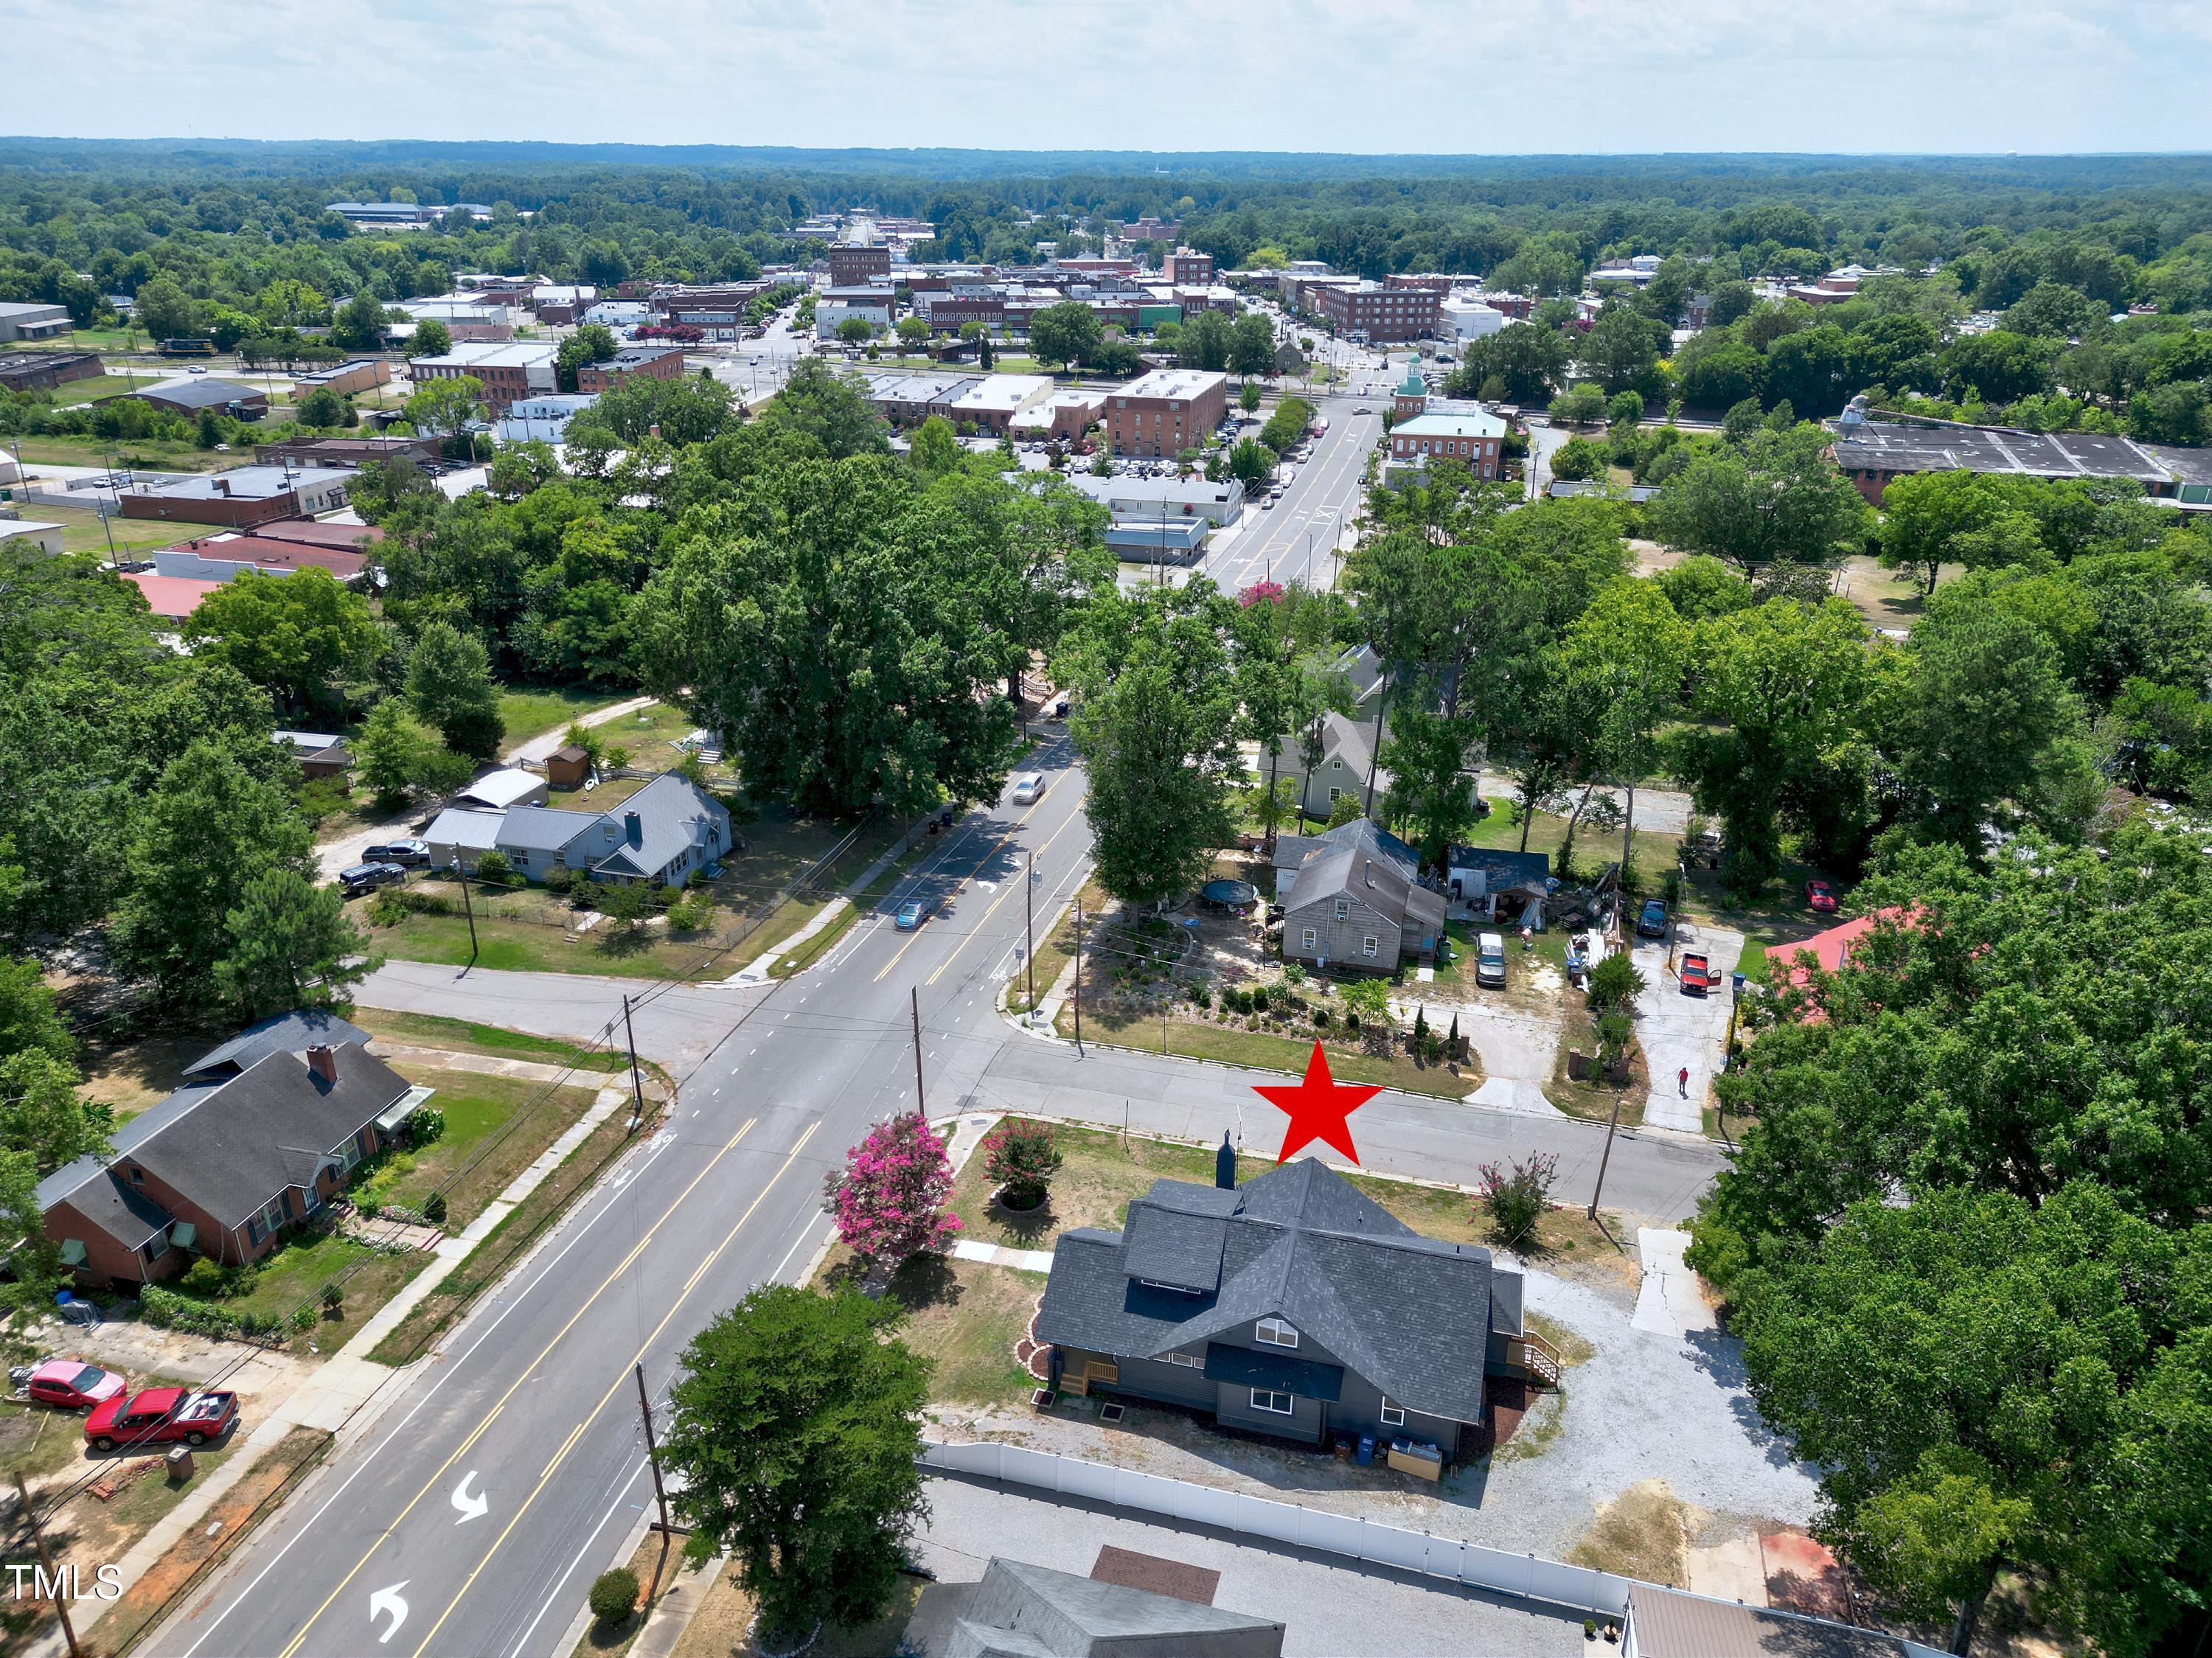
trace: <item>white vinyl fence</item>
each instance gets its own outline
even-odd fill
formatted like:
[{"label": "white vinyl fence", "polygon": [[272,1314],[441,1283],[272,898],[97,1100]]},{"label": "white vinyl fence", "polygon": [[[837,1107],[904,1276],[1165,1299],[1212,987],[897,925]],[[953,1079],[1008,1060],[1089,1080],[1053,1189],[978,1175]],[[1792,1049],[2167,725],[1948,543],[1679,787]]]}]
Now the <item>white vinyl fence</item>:
[{"label": "white vinyl fence", "polygon": [[987,1443],[927,1444],[921,1459],[926,1467],[1005,1481],[1413,1571],[1504,1595],[1536,1600],[1583,1614],[1620,1619],[1625,1615],[1632,1580],[1528,1555],[1515,1554],[1342,1515],[1011,1445]]}]

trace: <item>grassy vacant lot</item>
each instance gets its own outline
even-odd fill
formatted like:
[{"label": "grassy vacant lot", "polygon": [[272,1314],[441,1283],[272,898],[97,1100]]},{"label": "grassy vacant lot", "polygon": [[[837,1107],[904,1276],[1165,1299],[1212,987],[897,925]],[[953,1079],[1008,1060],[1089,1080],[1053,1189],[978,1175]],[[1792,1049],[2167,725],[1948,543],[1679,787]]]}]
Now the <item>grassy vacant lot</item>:
[{"label": "grassy vacant lot", "polygon": [[[481,903],[476,920],[476,964],[488,969],[680,980],[696,973],[708,946],[705,936],[668,938],[665,928],[628,930],[608,922],[581,936],[558,926],[486,914]],[[458,915],[410,914],[395,926],[369,930],[374,947],[391,957],[454,965],[471,961],[471,929],[466,917]]]},{"label": "grassy vacant lot", "polygon": [[1013,1345],[1024,1334],[1047,1282],[1045,1275],[936,1255],[912,1257],[892,1278],[887,1295],[908,1310],[908,1321],[901,1335],[914,1351],[930,1356],[933,1363],[933,1397],[983,1404],[1019,1404],[1037,1384],[1014,1362]]},{"label": "grassy vacant lot", "polygon": [[[992,1187],[981,1151],[970,1157],[956,1181],[951,1207],[963,1223],[963,1236],[1020,1248],[1050,1249],[1062,1231],[1082,1227],[1121,1228],[1129,1203],[1160,1178],[1211,1185],[1215,1151],[1135,1134],[1054,1124],[1056,1142],[1064,1160],[1044,1208],[1025,1215],[1011,1214],[990,1202]],[[1358,1190],[1415,1230],[1448,1242],[1493,1242],[1487,1217],[1468,1192],[1359,1175],[1347,1176]],[[1589,1222],[1581,1210],[1555,1209],[1547,1212],[1533,1255],[1549,1269],[1635,1284],[1640,1272],[1613,1240],[1625,1235],[1617,1222],[1610,1233]],[[1275,1164],[1264,1150],[1247,1150],[1239,1155],[1237,1177],[1240,1184],[1268,1172]]]},{"label": "grassy vacant lot", "polygon": [[360,1188],[364,1199],[417,1208],[433,1188],[443,1187],[448,1206],[447,1228],[463,1229],[553,1141],[590,1108],[599,1093],[595,1086],[551,1085],[531,1080],[404,1066],[397,1067],[409,1081],[436,1088],[433,1106],[446,1116],[446,1133],[427,1147],[392,1154]]},{"label": "grassy vacant lot", "polygon": [[[1311,1053],[1314,1039],[1170,1019],[1164,1028],[1158,1016],[1117,1018],[1099,1016],[1086,1008],[1082,1023],[1085,1039],[1133,1048],[1249,1066],[1297,1076],[1304,1073]],[[1482,1079],[1479,1069],[1462,1066],[1457,1075],[1440,1064],[1428,1066],[1401,1054],[1382,1059],[1322,1039],[1331,1075],[1339,1080],[1376,1084],[1413,1093],[1459,1100],[1474,1090]],[[1062,1035],[1073,1035],[1074,1019],[1072,1007],[1060,1015],[1057,1028]]]},{"label": "grassy vacant lot", "polygon": [[556,729],[564,729],[570,721],[623,699],[629,694],[583,689],[509,687],[500,694],[498,708],[504,727],[504,742],[513,746]]},{"label": "grassy vacant lot", "polygon": [[145,556],[149,550],[165,547],[193,535],[196,526],[157,521],[112,518],[104,525],[97,512],[82,508],[24,503],[22,508],[25,518],[62,525],[65,552],[96,552],[105,558],[109,555],[112,533],[113,551],[122,557]]},{"label": "grassy vacant lot", "polygon": [[[91,435],[51,434],[9,440],[10,452],[19,446],[22,460],[65,465],[104,468],[111,466],[166,471],[199,471],[238,463],[238,452],[225,455],[198,448],[193,442],[145,439],[110,440]],[[191,534],[196,526],[188,525],[171,536]]]}]

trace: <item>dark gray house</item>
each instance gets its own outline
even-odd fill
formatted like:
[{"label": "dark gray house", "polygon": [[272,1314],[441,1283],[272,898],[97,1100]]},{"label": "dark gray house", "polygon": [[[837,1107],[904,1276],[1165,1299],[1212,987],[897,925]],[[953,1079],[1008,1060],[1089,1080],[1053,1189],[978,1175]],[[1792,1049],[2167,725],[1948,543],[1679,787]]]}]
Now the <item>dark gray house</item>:
[{"label": "dark gray house", "polygon": [[1301,1157],[1239,1187],[1159,1181],[1130,1206],[1123,1231],[1079,1229],[1060,1236],[1035,1331],[1051,1347],[1054,1385],[1083,1394],[1096,1390],[1195,1407],[1225,1424],[1318,1445],[1343,1434],[1434,1443],[1448,1461],[1484,1437],[1486,1374],[1525,1376],[1521,1274],[1496,1267],[1486,1248],[1431,1240],[1406,1226],[1318,1161]]},{"label": "dark gray house", "polygon": [[1297,870],[1284,902],[1283,954],[1286,960],[1391,972],[1407,959],[1432,955],[1444,934],[1446,901],[1443,895],[1420,884],[1412,866],[1410,848],[1366,819],[1358,819],[1317,838]]}]

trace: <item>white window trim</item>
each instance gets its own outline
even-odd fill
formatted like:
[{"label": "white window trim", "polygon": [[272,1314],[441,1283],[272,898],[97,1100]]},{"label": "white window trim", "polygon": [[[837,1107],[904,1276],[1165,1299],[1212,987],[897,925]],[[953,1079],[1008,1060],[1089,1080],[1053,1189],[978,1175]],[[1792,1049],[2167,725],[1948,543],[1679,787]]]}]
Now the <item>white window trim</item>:
[{"label": "white window trim", "polygon": [[[1295,1404],[1292,1395],[1284,1391],[1255,1388],[1250,1390],[1251,1408],[1255,1411],[1286,1415],[1295,1415]],[[1275,1400],[1283,1401],[1279,1406]]]},{"label": "white window trim", "polygon": [[1317,931],[1312,927],[1302,928],[1301,944],[1303,949],[1311,951],[1317,944]]},{"label": "white window trim", "polygon": [[1404,1426],[1406,1422],[1406,1411],[1404,1406],[1384,1396],[1382,1400],[1379,1414],[1379,1421],[1385,1426]]},{"label": "white window trim", "polygon": [[1287,1349],[1296,1349],[1299,1345],[1299,1333],[1285,1321],[1278,1318],[1270,1317],[1260,1320],[1255,1326],[1255,1339],[1263,1344]]},{"label": "white window trim", "polygon": [[1348,899],[1340,898],[1334,901],[1334,919],[1337,920],[1343,920],[1349,918],[1350,902]]},{"label": "white window trim", "polygon": [[1170,1352],[1164,1356],[1165,1363],[1183,1368],[1203,1369],[1203,1360],[1198,1356],[1180,1352]]},{"label": "white window trim", "polygon": [[1363,935],[1363,956],[1370,958],[1374,957],[1378,954],[1379,943],[1376,935]]}]

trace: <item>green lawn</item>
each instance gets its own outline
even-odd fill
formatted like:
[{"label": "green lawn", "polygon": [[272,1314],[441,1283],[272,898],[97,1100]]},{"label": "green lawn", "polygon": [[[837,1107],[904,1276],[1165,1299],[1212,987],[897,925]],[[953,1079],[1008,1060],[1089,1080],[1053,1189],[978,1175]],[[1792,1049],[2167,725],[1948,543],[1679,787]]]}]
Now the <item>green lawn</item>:
[{"label": "green lawn", "polygon": [[507,688],[500,694],[498,709],[504,728],[504,741],[512,746],[567,725],[583,715],[625,699],[635,693],[577,689]]},{"label": "green lawn", "polygon": [[53,389],[51,395],[57,407],[86,404],[130,392],[161,382],[167,377],[155,372],[109,374],[65,382]]},{"label": "green lawn", "polygon": [[626,1059],[606,1050],[584,1050],[569,1042],[466,1021],[418,1013],[357,1008],[349,1017],[352,1023],[378,1036],[437,1048],[556,1065],[568,1065],[582,1071],[609,1072],[626,1068]]},{"label": "green lawn", "polygon": [[463,1229],[556,1139],[590,1108],[599,1091],[595,1086],[551,1086],[534,1081],[402,1065],[397,1067],[410,1081],[435,1088],[432,1106],[446,1117],[445,1134],[426,1148],[392,1154],[359,1189],[363,1199],[417,1209],[433,1188],[443,1188],[448,1206],[447,1229]]},{"label": "green lawn", "polygon": [[[1164,1030],[1159,1017],[1109,1019],[1086,1011],[1083,1021],[1085,1038],[1146,1051],[1248,1066],[1296,1076],[1304,1072],[1313,1048],[1313,1036],[1294,1036],[1169,1018]],[[1376,1084],[1407,1092],[1457,1100],[1473,1091],[1482,1080],[1479,1067],[1462,1066],[1456,1075],[1441,1065],[1424,1066],[1402,1054],[1383,1059],[1323,1042],[1331,1075],[1340,1080]],[[1056,1028],[1062,1035],[1073,1035],[1073,1008],[1064,1008]]]},{"label": "green lawn", "polygon": [[[628,932],[613,922],[604,923],[592,932],[578,936],[555,926],[493,919],[479,914],[476,922],[476,964],[487,969],[682,980],[697,971],[708,945],[705,937],[669,940],[661,930]],[[471,929],[465,916],[410,914],[395,926],[372,930],[374,946],[392,957],[459,966],[471,960]]]},{"label": "green lawn", "polygon": [[150,550],[168,546],[192,536],[198,526],[172,522],[125,519],[117,515],[103,523],[98,513],[90,510],[24,503],[22,508],[25,518],[60,524],[64,530],[64,549],[70,552],[95,552],[106,557],[112,550],[122,557],[143,556]]},{"label": "green lawn", "polygon": [[[19,448],[23,461],[89,467],[117,466],[167,471],[198,471],[237,463],[240,458],[237,451],[227,455],[200,449],[190,441],[174,442],[146,439],[119,440],[91,436],[46,435],[7,440],[6,446],[12,454]],[[180,533],[192,533],[189,526]]]},{"label": "green lawn", "polygon": [[[368,1318],[434,1258],[424,1253],[392,1254],[378,1252],[360,1242],[331,1233],[320,1236],[303,1232],[292,1234],[263,1260],[252,1288],[246,1294],[211,1303],[232,1317],[248,1313],[281,1318],[301,1306],[315,1304],[323,1287],[350,1272],[343,1283],[344,1324],[356,1325]],[[322,1346],[335,1345],[329,1338],[314,1338],[312,1330],[307,1339],[316,1339]]]}]

